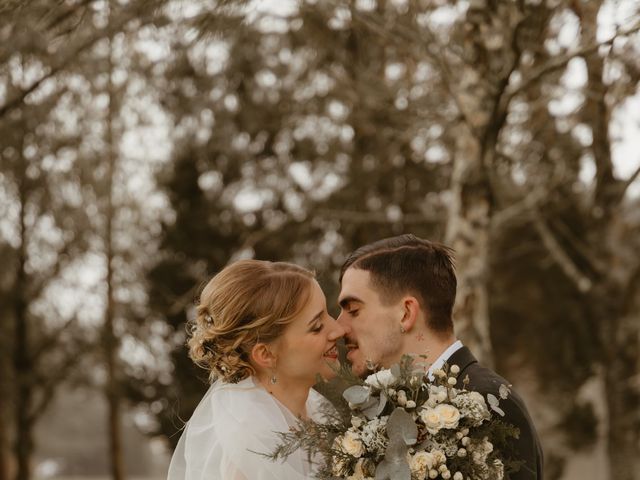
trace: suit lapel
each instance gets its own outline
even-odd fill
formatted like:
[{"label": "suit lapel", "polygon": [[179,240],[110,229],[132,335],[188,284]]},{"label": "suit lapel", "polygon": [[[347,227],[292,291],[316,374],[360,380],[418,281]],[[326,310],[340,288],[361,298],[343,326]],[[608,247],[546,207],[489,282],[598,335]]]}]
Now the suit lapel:
[{"label": "suit lapel", "polygon": [[477,360],[471,352],[465,345],[451,355],[446,362],[449,366],[456,365],[460,368],[460,374],[458,374],[458,378],[464,378],[463,374],[468,367],[473,364],[478,362]]}]

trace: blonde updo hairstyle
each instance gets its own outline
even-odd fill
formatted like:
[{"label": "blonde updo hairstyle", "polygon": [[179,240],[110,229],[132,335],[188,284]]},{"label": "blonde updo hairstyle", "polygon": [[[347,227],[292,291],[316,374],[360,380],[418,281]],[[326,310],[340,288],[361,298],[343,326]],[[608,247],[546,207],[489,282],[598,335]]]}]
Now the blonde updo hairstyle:
[{"label": "blonde updo hairstyle", "polygon": [[226,267],[210,280],[201,292],[195,319],[191,323],[188,343],[190,357],[198,365],[210,372],[210,381],[220,378],[231,383],[236,383],[257,373],[250,360],[251,349],[258,343],[269,343],[278,338],[302,309],[309,298],[314,274],[306,269],[290,263],[253,260],[240,260]]}]

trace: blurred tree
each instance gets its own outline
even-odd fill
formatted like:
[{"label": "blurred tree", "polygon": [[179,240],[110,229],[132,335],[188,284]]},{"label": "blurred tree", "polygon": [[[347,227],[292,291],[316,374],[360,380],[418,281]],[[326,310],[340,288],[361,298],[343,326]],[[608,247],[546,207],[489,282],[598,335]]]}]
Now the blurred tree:
[{"label": "blurred tree", "polygon": [[[596,15],[616,17],[597,2],[586,6],[566,1],[551,6],[544,2],[336,2],[301,2],[286,16],[244,12],[243,2],[224,2],[223,10],[203,11],[193,22],[209,45],[195,41],[177,63],[185,77],[174,85],[189,93],[166,105],[176,113],[193,102],[203,115],[185,115],[207,139],[207,153],[199,165],[225,151],[224,168],[213,162],[212,174],[198,182],[200,166],[193,173],[193,183],[206,184],[207,177],[233,206],[224,217],[230,223],[242,218],[257,222],[280,197],[285,204],[281,234],[252,233],[249,253],[268,259],[267,244],[278,257],[335,269],[348,249],[371,240],[407,230],[448,241],[457,249],[460,293],[455,314],[460,336],[489,362],[494,358],[500,369],[535,372],[540,385],[555,385],[541,392],[562,406],[552,421],[566,430],[576,426],[572,413],[596,420],[573,394],[602,372],[607,383],[609,418],[621,419],[609,429],[611,449],[625,441],[619,452],[610,451],[613,477],[629,478],[637,417],[628,407],[637,401],[634,381],[638,367],[637,319],[628,310],[637,299],[635,265],[619,235],[638,231],[626,191],[638,175],[637,171],[626,180],[615,179],[608,137],[616,109],[637,92],[636,24],[619,26],[616,41],[596,37]],[[570,115],[558,113],[561,96],[572,96],[566,78],[584,58],[589,79]],[[191,235],[184,243],[188,265],[198,264],[197,247]],[[217,174],[231,167],[240,171],[236,184]],[[241,239],[227,245],[228,259],[245,244]],[[585,177],[585,163],[597,167],[593,181]],[[239,207],[242,198],[255,204],[249,215]],[[578,43],[567,40],[566,29],[576,28]],[[275,188],[268,174],[280,175],[282,187]],[[267,125],[266,142],[258,142],[262,130],[256,125]],[[540,335],[542,328],[553,328],[555,335]],[[617,265],[606,274],[598,265]],[[211,53],[198,61],[198,48]],[[172,205],[184,206],[180,197],[172,197]],[[283,234],[296,241],[280,243]],[[332,185],[320,196],[324,181]],[[269,153],[279,161],[264,162]],[[297,209],[286,209],[294,198]],[[593,139],[585,145],[585,130]]]},{"label": "blurred tree", "polygon": [[[122,95],[122,91],[118,91],[114,83],[114,38],[109,36],[106,54],[107,74],[106,91],[108,102],[105,130],[105,155],[107,165],[105,179],[105,190],[103,194],[104,226],[104,252],[106,268],[105,284],[106,290],[106,296],[102,342],[102,346],[105,359],[107,377],[105,391],[108,409],[109,461],[112,480],[123,480],[123,461],[121,423],[121,404],[120,393],[117,388],[120,371],[118,357],[120,344],[115,327],[115,299],[114,262],[116,254],[114,250],[114,224],[116,207],[114,203],[114,181],[119,158],[118,152],[115,119],[118,112],[117,98]],[[110,24],[114,14],[115,2],[109,1],[106,6]]]},{"label": "blurred tree", "polygon": [[[96,362],[85,354],[97,342],[91,313],[96,301],[90,286],[81,282],[81,276],[93,271],[100,235],[100,190],[104,185],[105,169],[100,158],[104,137],[100,138],[104,92],[104,39],[114,37],[120,32],[143,32],[146,24],[165,21],[156,10],[166,2],[160,0],[151,2],[128,2],[120,4],[110,17],[101,2],[32,2],[28,5],[18,2],[3,2],[0,56],[1,82],[0,130],[2,137],[2,198],[9,205],[7,218],[3,218],[2,238],[10,247],[12,275],[5,293],[11,304],[13,362],[10,376],[12,392],[6,398],[11,399],[16,424],[13,430],[18,480],[30,477],[30,458],[33,452],[33,426],[46,410],[58,385],[64,381],[73,382],[72,372],[77,362]],[[118,289],[110,288],[107,296],[112,307],[116,295],[122,296],[128,285],[139,283],[131,274],[144,260],[128,262],[123,254],[109,263],[110,279],[114,278],[112,265],[128,265],[117,277]],[[129,290],[127,300],[120,302],[129,308],[129,318],[141,319],[139,287]],[[129,224],[148,227],[148,220],[133,219],[131,203],[117,212]],[[89,298],[69,298],[68,291],[76,286]],[[84,382],[95,382],[88,368],[82,371]],[[122,239],[116,235],[109,235],[108,246]],[[123,306],[117,312],[111,307],[109,316],[122,315]],[[128,254],[143,257],[142,251]]]},{"label": "blurred tree", "polygon": [[20,113],[11,125],[3,124],[3,181],[7,194],[7,200],[13,207],[7,228],[10,232],[8,241],[13,247],[8,265],[12,274],[7,295],[11,300],[12,344],[13,360],[11,378],[16,390],[8,397],[13,400],[15,447],[18,480],[30,478],[29,459],[33,449],[32,429],[39,416],[43,414],[58,384],[68,375],[86,345],[81,330],[76,330],[78,311],[71,311],[65,314],[52,308],[46,308],[54,283],[74,267],[74,257],[84,251],[88,221],[86,214],[77,205],[79,191],[75,174],[65,169],[57,170],[52,162],[39,160],[59,151],[70,138],[48,139],[37,126],[54,105],[45,102]]},{"label": "blurred tree", "polygon": [[[0,480],[9,480],[11,476],[10,454],[11,450],[10,439],[11,422],[7,419],[11,418],[12,389],[11,384],[11,356],[10,339],[12,338],[10,322],[4,321],[0,323]],[[0,318],[10,318],[11,301],[9,295],[10,291],[11,275],[4,269],[0,275]],[[12,253],[11,247],[5,243],[4,239],[0,239],[0,263],[4,265],[9,263]],[[2,216],[6,214],[3,207]]]}]

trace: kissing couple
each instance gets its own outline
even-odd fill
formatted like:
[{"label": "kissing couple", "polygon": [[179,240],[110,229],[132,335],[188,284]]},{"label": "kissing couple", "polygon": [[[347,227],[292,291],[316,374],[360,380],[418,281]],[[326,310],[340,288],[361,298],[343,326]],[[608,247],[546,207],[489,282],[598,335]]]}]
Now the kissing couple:
[{"label": "kissing couple", "polygon": [[[274,462],[256,452],[272,452],[279,439],[277,432],[288,432],[301,418],[322,421],[322,412],[327,400],[312,388],[319,375],[328,381],[335,375],[338,359],[337,341],[343,337],[348,349],[347,358],[354,374],[366,376],[374,366],[387,368],[408,354],[425,356],[425,374],[430,377],[445,364],[459,366],[459,379],[469,378],[467,388],[486,394],[497,395],[499,387],[508,382],[491,370],[479,364],[470,351],[455,337],[452,313],[456,292],[456,281],[452,250],[442,245],[410,235],[401,235],[363,246],[349,256],[341,269],[339,303],[341,310],[336,320],[328,313],[325,296],[312,272],[291,263],[248,260],[233,262],[212,278],[202,291],[188,342],[190,356],[195,363],[209,371],[212,384],[187,424],[173,456],[169,470],[168,480],[296,480],[314,477],[314,462],[302,451],[296,451],[283,462]],[[534,425],[521,398],[513,391],[502,405],[505,420],[519,429],[519,438],[513,440],[513,450],[522,467],[511,476],[512,480],[542,480],[542,451]]]}]

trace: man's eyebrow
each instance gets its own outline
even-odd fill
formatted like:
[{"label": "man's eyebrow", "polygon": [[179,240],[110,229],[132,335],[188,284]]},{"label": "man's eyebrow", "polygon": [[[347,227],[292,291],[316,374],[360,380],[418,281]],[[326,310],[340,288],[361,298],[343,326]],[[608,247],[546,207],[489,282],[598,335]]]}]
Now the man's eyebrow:
[{"label": "man's eyebrow", "polygon": [[340,300],[339,303],[340,307],[344,309],[351,303],[364,303],[362,300],[354,296],[347,296]]},{"label": "man's eyebrow", "polygon": [[320,319],[324,312],[324,310],[321,310],[323,311],[318,312],[314,317],[309,320],[308,324],[311,324]]}]

